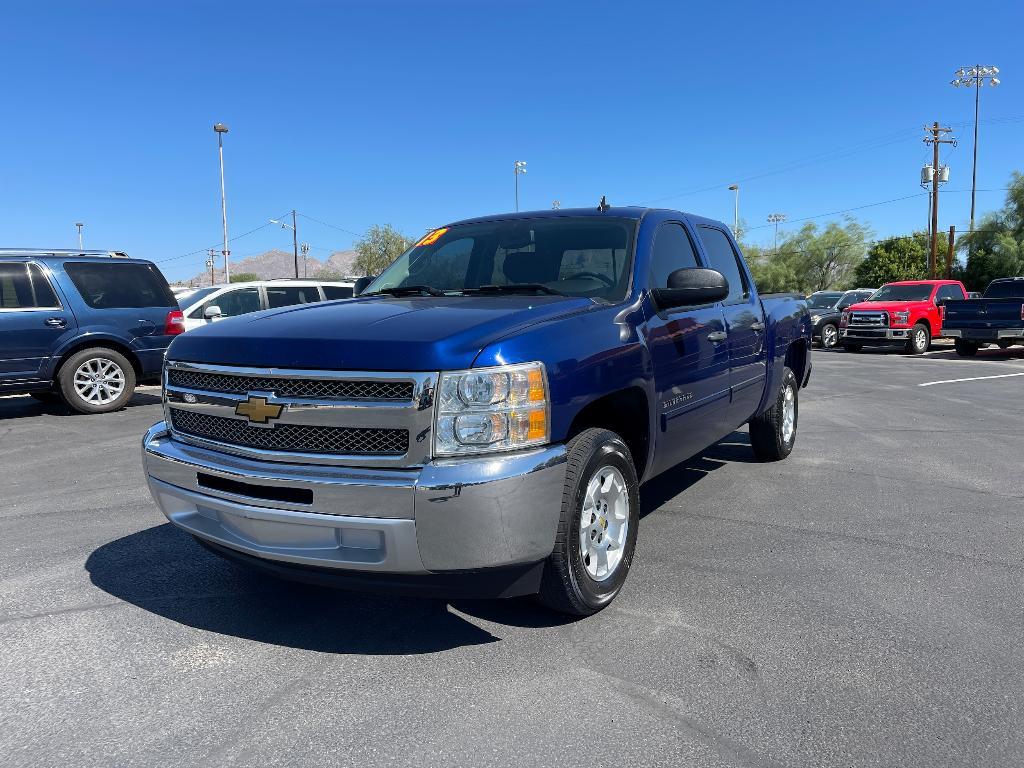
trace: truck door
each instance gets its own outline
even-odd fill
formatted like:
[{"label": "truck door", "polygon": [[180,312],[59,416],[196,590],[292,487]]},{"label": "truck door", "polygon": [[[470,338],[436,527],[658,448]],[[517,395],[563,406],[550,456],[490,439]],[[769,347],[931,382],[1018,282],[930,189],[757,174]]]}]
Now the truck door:
[{"label": "truck door", "polygon": [[[726,421],[729,402],[729,370],[728,351],[721,309],[717,305],[660,310],[651,298],[649,318],[645,326],[646,341],[653,361],[658,428],[655,473],[688,458],[724,436],[721,424]],[[650,264],[650,287],[667,287],[667,276],[676,269],[700,266],[690,235],[682,223],[665,221],[656,231]]]},{"label": "truck door", "polygon": [[728,341],[730,364],[731,415],[736,424],[743,424],[754,414],[761,400],[765,386],[767,362],[765,339],[766,325],[762,307],[747,275],[739,254],[723,230],[702,224],[698,229],[709,267],[722,273],[729,282],[730,292],[722,306]]},{"label": "truck door", "polygon": [[35,264],[23,262],[0,262],[0,385],[41,379],[43,365],[51,356],[62,338],[76,328],[74,315],[62,305],[42,269]]}]

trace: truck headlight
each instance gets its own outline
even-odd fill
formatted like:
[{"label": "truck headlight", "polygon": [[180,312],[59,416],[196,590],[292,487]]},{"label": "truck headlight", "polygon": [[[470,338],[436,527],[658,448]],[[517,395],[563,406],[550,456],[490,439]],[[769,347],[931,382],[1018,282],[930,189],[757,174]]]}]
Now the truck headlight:
[{"label": "truck headlight", "polygon": [[906,325],[908,323],[910,314],[909,311],[901,311],[897,312],[892,312],[893,320],[894,324]]},{"label": "truck headlight", "polygon": [[441,373],[437,392],[434,433],[434,456],[475,454],[512,450],[550,442],[549,407],[546,373],[542,362],[530,363]]}]

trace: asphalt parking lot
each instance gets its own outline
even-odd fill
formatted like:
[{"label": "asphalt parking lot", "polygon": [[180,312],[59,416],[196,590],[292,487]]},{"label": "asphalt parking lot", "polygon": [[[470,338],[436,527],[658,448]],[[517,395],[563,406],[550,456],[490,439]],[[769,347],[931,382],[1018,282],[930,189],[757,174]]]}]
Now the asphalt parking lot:
[{"label": "asphalt parking lot", "polygon": [[219,560],[167,523],[147,496],[138,457],[140,434],[161,416],[155,389],[142,390],[125,412],[71,417],[27,397],[0,397],[0,764],[6,766],[105,765],[323,765],[1008,766],[1024,762],[1024,533],[1021,459],[1024,455],[1024,348],[961,359],[945,349],[915,359],[896,354],[816,352],[811,387],[803,393],[796,450],[781,464],[755,464],[743,431],[642,489],[643,517],[633,570],[619,600],[599,615],[573,623],[525,601],[453,603],[350,594],[276,582]]}]

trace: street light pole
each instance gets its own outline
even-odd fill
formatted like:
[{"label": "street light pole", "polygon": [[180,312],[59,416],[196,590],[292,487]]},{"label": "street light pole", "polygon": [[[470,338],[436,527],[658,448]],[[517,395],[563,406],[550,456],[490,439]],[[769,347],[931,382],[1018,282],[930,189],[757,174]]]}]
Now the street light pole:
[{"label": "street light pole", "polygon": [[771,213],[767,218],[768,223],[774,224],[775,233],[774,238],[774,254],[777,255],[778,249],[778,226],[780,222],[784,222],[787,218],[786,214],[780,213]]},{"label": "street light pole", "polygon": [[216,123],[213,128],[217,134],[220,168],[221,197],[222,205],[223,250],[222,251],[224,260],[225,282],[230,283],[230,274],[228,240],[228,230],[226,210],[226,200],[224,170],[223,147],[222,136],[228,132],[228,127],[222,123]]},{"label": "street light pole", "polygon": [[519,212],[519,200],[518,179],[519,175],[527,173],[527,162],[522,160],[518,160],[514,162],[515,192],[515,210]]},{"label": "street light pole", "polygon": [[975,91],[975,110],[971,205],[970,220],[970,231],[974,231],[976,193],[976,180],[978,141],[978,131],[981,87],[987,78],[991,87],[997,87],[1001,81],[997,76],[999,72],[999,68],[995,66],[986,66],[976,65],[969,68],[961,68],[955,72],[955,79],[950,82],[955,87],[973,87]]},{"label": "street light pole", "polygon": [[297,280],[299,277],[298,244],[297,237],[297,225],[296,212],[293,208],[292,213],[293,248],[295,267],[295,276]]},{"label": "street light pole", "polygon": [[78,240],[79,250],[82,251],[83,249],[83,231],[84,223],[78,221],[75,225],[77,229],[78,235]]},{"label": "street light pole", "polygon": [[734,236],[737,240],[740,238],[739,223],[739,184],[733,184],[728,187],[729,190],[734,191]]}]

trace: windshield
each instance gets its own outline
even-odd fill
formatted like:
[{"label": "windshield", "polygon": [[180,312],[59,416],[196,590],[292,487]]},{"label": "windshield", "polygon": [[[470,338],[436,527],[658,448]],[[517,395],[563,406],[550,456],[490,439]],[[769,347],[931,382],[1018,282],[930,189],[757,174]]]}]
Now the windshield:
[{"label": "windshield", "polygon": [[889,284],[882,287],[866,300],[872,302],[893,301],[927,301],[931,295],[933,286],[929,284]]},{"label": "windshield", "polygon": [[991,282],[984,294],[984,298],[1024,298],[1024,280],[1005,280]]},{"label": "windshield", "polygon": [[840,293],[829,293],[817,292],[808,297],[807,304],[809,309],[832,309],[843,295]]},{"label": "windshield", "polygon": [[617,302],[625,297],[629,280],[636,221],[629,219],[557,217],[500,221],[464,225],[433,231],[401,256],[365,289],[362,295],[397,289],[419,287],[448,295],[498,295],[509,292],[555,293]]},{"label": "windshield", "polygon": [[187,293],[178,297],[178,303],[182,310],[197,303],[213,292],[224,286],[214,286],[216,287],[201,288]]}]

